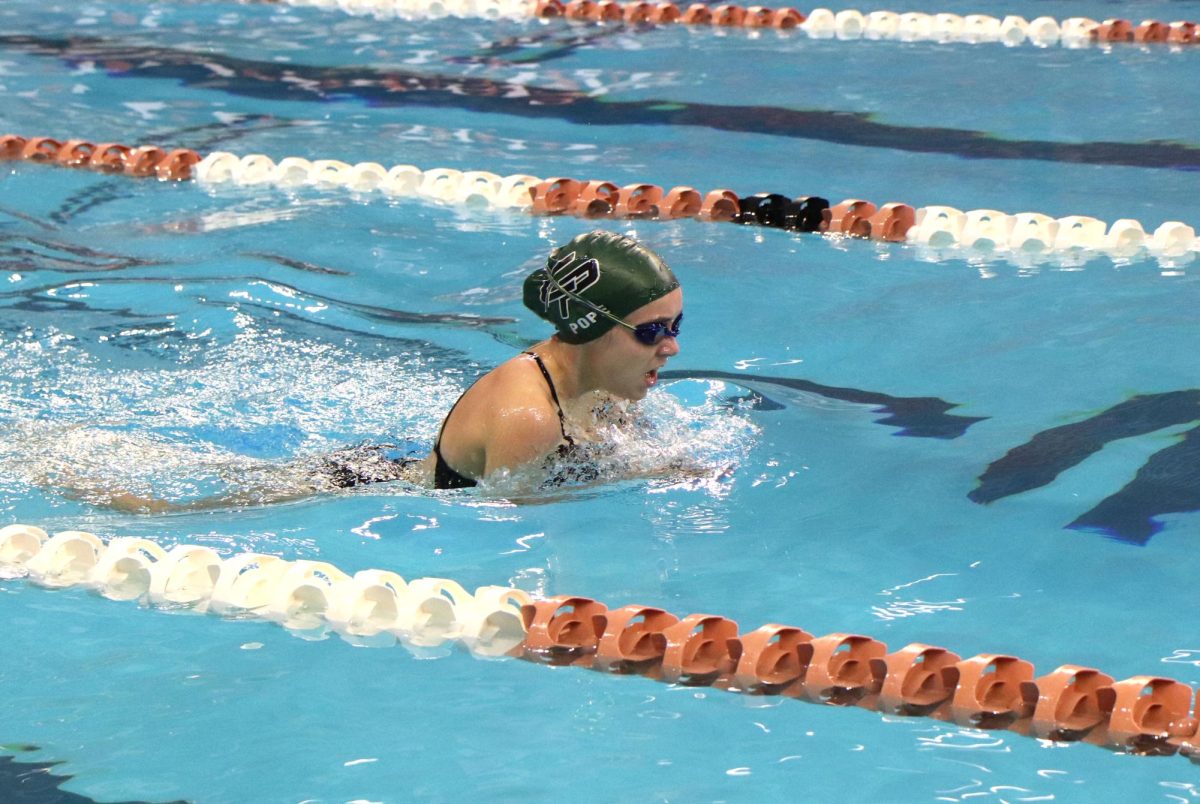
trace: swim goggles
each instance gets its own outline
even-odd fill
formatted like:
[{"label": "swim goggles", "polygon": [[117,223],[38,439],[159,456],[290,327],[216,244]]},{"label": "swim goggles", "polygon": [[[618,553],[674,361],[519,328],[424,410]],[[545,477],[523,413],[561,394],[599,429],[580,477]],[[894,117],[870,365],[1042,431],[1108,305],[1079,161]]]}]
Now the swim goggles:
[{"label": "swim goggles", "polygon": [[647,346],[654,346],[658,344],[666,337],[677,338],[679,334],[683,315],[681,312],[670,324],[656,321],[633,326],[616,318],[619,323],[630,329],[635,338],[641,343]]},{"label": "swim goggles", "polygon": [[553,286],[570,299],[596,312],[630,331],[638,342],[647,346],[656,346],[667,336],[674,338],[678,337],[683,314],[681,313],[669,324],[657,321],[637,325],[633,325],[607,311],[583,297],[567,289],[555,278],[550,270],[546,270],[545,274]]}]

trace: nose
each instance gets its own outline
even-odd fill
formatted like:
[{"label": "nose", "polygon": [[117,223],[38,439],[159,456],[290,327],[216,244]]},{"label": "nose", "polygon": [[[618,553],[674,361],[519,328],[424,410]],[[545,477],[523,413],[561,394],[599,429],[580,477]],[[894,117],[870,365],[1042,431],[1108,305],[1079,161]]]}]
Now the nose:
[{"label": "nose", "polygon": [[664,357],[670,357],[679,353],[680,348],[676,337],[668,335],[661,340],[658,349],[658,354]]}]

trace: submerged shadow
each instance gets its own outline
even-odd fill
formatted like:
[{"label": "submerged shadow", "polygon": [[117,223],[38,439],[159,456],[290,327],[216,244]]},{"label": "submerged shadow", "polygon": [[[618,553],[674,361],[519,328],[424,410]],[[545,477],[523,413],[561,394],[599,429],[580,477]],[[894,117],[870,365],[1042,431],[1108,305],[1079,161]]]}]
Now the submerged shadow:
[{"label": "submerged shadow", "polygon": [[[11,756],[0,754],[0,800],[9,804],[95,804],[95,800],[86,796],[62,790],[61,785],[73,778],[70,774],[55,774],[54,769],[58,762],[27,762]],[[14,749],[23,753],[36,750],[35,746],[20,746]],[[113,804],[148,804],[140,801],[126,801]],[[170,804],[186,804],[181,799]]]},{"label": "submerged shadow", "polygon": [[[1144,435],[1170,427],[1200,421],[1200,388],[1137,396],[1081,421],[1044,430],[989,465],[979,479],[979,486],[966,495],[974,502],[985,504],[1049,484],[1062,472],[1080,463],[1111,441]],[[1067,528],[1101,533],[1127,543],[1143,545],[1164,526],[1154,518],[1162,515],[1200,510],[1200,425],[1183,433],[1178,442],[1153,454],[1127,485],[1072,521]]]},{"label": "submerged shadow", "polygon": [[796,391],[841,401],[873,406],[875,412],[887,414],[875,422],[900,429],[896,435],[928,438],[953,439],[962,436],[969,426],[986,418],[955,415],[947,412],[959,405],[934,397],[898,397],[879,392],[823,385],[802,379],[736,373],[712,370],[666,370],[659,373],[660,379],[715,379],[728,381],[748,389],[760,395],[776,409],[785,407],[770,396],[781,391]]},{"label": "submerged shadow", "polygon": [[157,261],[102,251],[71,243],[29,236],[0,234],[0,271],[23,273],[45,270],[68,272],[109,272],[163,264]]}]

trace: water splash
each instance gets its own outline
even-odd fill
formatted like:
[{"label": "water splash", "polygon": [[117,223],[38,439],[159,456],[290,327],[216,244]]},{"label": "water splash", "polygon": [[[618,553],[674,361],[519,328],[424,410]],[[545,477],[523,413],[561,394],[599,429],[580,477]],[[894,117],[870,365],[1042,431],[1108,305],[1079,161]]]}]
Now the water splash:
[{"label": "water splash", "polygon": [[277,498],[287,490],[313,492],[311,460],[340,446],[364,440],[429,443],[441,418],[462,389],[470,369],[454,363],[445,349],[423,350],[406,342],[363,344],[349,338],[340,343],[307,338],[238,313],[236,334],[224,344],[203,336],[204,350],[177,361],[134,367],[112,365],[96,353],[98,345],[55,330],[19,332],[0,360],[0,497],[13,485],[68,489],[68,495],[106,504],[125,495],[184,503],[215,495],[246,503]]},{"label": "water splash", "polygon": [[688,381],[668,384],[652,392],[637,404],[594,395],[567,410],[569,432],[586,434],[575,449],[553,457],[544,465],[497,473],[482,484],[485,493],[501,496],[528,493],[533,490],[553,495],[555,489],[616,483],[649,478],[652,491],[683,485],[703,489],[720,497],[727,493],[727,479],[745,459],[756,440],[759,429],[742,409],[741,392],[720,381]]}]

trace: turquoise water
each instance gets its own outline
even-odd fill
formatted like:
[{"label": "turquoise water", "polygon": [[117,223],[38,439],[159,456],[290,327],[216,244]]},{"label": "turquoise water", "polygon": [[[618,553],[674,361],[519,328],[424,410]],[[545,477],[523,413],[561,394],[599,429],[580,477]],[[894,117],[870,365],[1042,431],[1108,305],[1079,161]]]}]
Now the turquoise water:
[{"label": "turquoise water", "polygon": [[[695,222],[607,222],[660,250],[684,280],[688,323],[674,367],[695,377],[664,383],[646,402],[663,448],[734,468],[726,478],[621,482],[517,505],[500,497],[383,486],[266,507],[154,516],[125,516],[64,494],[44,477],[65,470],[185,500],[279,462],[369,438],[429,442],[448,407],[473,377],[545,333],[520,306],[518,283],[550,247],[597,224],[309,190],[168,185],[11,163],[0,174],[0,505],[8,522],[326,560],[348,571],[374,567],[481,584],[728,615],[748,631],[765,622],[872,635],[895,649],[917,640],[961,653],[1015,653],[1045,672],[1067,662],[1200,684],[1191,608],[1196,511],[1171,509],[1197,494],[1196,463],[1169,458],[1196,425],[1187,395],[1155,428],[1107,443],[1042,486],[981,505],[968,497],[989,465],[1042,431],[1091,420],[1112,437],[1122,425],[1096,416],[1134,398],[1195,390],[1197,267],[1184,259],[1011,259]],[[17,3],[0,8],[0,130],[297,156],[780,192],[958,206],[1198,224],[1195,50],[1051,48],[819,41],[798,34],[577,28],[561,22],[377,21],[310,9],[215,3]],[[100,800],[319,801],[490,798],[609,800],[1167,800],[1195,797],[1200,774],[1183,758],[1141,758],[945,724],[507,661],[477,661],[463,650],[358,649],[335,638],[308,642],[272,625],[157,610],[0,579],[0,745],[37,745],[21,759],[59,762],[65,789]],[[370,82],[400,70],[419,74],[431,88],[465,76],[559,90],[572,100],[549,109],[429,89],[396,106],[369,95]],[[275,82],[222,78],[247,67],[260,74],[281,63],[308,77],[336,66],[362,90],[311,98]],[[1124,8],[1032,2],[1007,13],[1106,16]],[[1200,3],[1138,7],[1146,17],[1200,19]],[[877,408],[883,399],[933,398],[897,423]],[[1104,533],[1066,527],[1115,496]],[[1121,496],[1146,465],[1163,484]],[[990,9],[950,3],[928,11]]]}]

